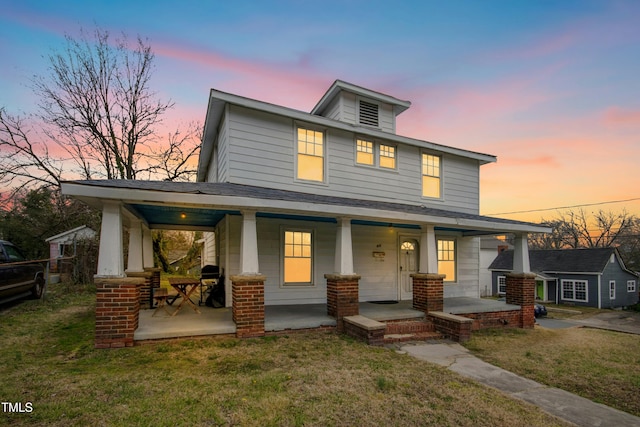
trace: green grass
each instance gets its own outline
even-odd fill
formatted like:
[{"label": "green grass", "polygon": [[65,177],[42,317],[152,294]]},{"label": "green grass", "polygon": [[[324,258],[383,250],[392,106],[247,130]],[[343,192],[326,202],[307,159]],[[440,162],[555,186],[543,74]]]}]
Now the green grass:
[{"label": "green grass", "polygon": [[97,350],[93,348],[95,291],[89,287],[74,288],[60,285],[51,288],[46,301],[26,301],[0,313],[0,379],[0,399],[4,402],[33,402],[32,413],[0,413],[0,425],[92,426],[97,425],[131,426],[136,425],[171,426],[181,425],[332,426],[395,426],[530,426],[564,425],[533,407],[463,378],[445,369],[387,349],[370,347],[333,333],[314,333],[258,339],[213,338],[167,341],[118,350]]},{"label": "green grass", "polygon": [[492,364],[547,385],[559,388],[640,417],[640,400],[637,395],[640,388],[640,336],[587,328],[575,328],[554,330],[537,328],[533,330],[510,330],[474,332],[472,339],[465,344],[475,355]]}]

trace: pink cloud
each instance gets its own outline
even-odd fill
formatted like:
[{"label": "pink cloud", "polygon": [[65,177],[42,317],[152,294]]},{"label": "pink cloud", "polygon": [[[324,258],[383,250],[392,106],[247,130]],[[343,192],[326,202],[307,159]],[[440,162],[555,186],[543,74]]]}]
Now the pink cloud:
[{"label": "pink cloud", "polygon": [[277,103],[294,108],[310,110],[332,82],[332,78],[327,78],[308,68],[304,60],[291,64],[277,64],[241,59],[210,50],[184,45],[179,46],[168,43],[154,43],[153,49],[156,54],[163,57],[205,68],[197,71],[200,73],[209,72],[212,83],[216,74],[218,82],[221,74],[225,82],[224,87],[213,87],[264,101]]},{"label": "pink cloud", "polygon": [[602,114],[602,121],[605,126],[615,127],[624,126],[640,126],[640,110],[623,109],[623,108],[617,106],[613,106],[606,109]]}]

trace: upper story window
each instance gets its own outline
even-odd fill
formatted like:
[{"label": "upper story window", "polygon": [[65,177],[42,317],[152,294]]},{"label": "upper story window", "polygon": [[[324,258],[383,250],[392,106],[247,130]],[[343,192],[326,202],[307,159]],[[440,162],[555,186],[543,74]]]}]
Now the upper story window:
[{"label": "upper story window", "polygon": [[359,123],[365,125],[379,127],[379,107],[377,104],[369,102],[362,100],[359,101],[358,119]]},{"label": "upper story window", "polygon": [[394,146],[385,145],[381,144],[380,146],[379,155],[380,166],[386,168],[395,169],[396,165],[396,154]]},{"label": "upper story window", "polygon": [[423,197],[437,198],[441,198],[441,157],[424,153],[422,155],[422,193]]},{"label": "upper story window", "polygon": [[370,165],[374,165],[373,142],[359,139],[357,139],[356,144],[356,162],[359,164]]},{"label": "upper story window", "polygon": [[302,128],[298,128],[297,135],[297,178],[303,180],[324,182],[324,136],[323,132]]}]

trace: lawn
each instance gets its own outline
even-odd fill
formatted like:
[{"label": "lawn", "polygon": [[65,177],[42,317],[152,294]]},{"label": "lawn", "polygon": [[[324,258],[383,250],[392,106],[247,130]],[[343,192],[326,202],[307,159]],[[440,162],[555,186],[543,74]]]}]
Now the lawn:
[{"label": "lawn", "polygon": [[541,383],[568,391],[640,417],[640,336],[622,333],[586,328],[575,328],[554,330],[537,327],[532,330],[488,331],[474,332],[471,340],[465,344],[475,355],[490,363]]},{"label": "lawn", "polygon": [[340,426],[413,426],[530,426],[566,425],[534,407],[477,384],[445,369],[384,348],[373,348],[333,333],[314,333],[257,339],[209,338],[162,342],[116,350],[97,350],[93,348],[95,290],[88,287],[73,288],[57,284],[47,295],[46,301],[26,301],[0,312],[0,334],[3,344],[0,350],[0,399],[4,402],[32,403],[32,412],[0,414],[0,424],[61,426],[136,425],[228,425],[293,426],[297,425]]}]

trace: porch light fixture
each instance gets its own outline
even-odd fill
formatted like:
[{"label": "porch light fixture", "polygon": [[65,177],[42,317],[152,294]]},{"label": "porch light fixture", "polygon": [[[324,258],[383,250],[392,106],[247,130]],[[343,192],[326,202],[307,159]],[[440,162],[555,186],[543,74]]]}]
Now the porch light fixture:
[{"label": "porch light fixture", "polygon": [[182,219],[186,219],[187,216],[185,212],[183,212],[180,214],[180,218]]}]

